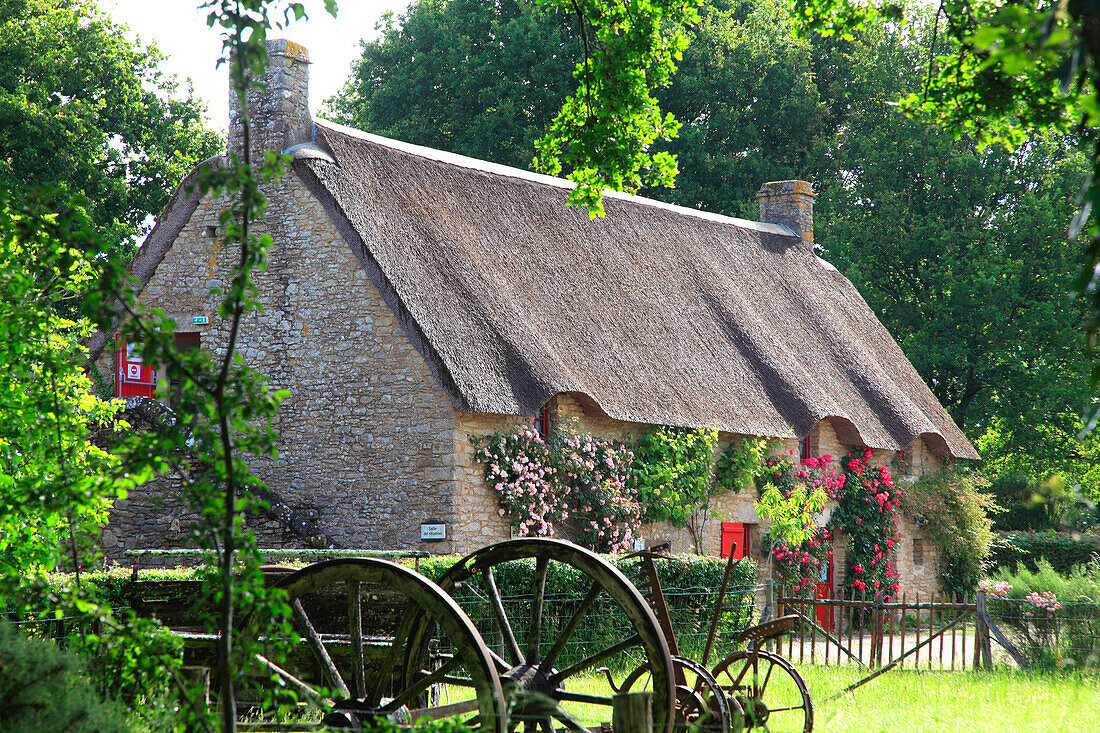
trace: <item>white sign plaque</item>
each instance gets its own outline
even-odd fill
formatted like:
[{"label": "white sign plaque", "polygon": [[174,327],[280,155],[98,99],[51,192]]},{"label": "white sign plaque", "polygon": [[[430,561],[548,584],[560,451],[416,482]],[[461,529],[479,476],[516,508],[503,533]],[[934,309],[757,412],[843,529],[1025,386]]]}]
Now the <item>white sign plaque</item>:
[{"label": "white sign plaque", "polygon": [[208,317],[204,316],[193,316],[193,325],[203,325],[208,323],[209,321]]},{"label": "white sign plaque", "polygon": [[422,541],[442,541],[446,539],[446,524],[439,522],[426,522],[421,524],[421,528],[420,533]]}]

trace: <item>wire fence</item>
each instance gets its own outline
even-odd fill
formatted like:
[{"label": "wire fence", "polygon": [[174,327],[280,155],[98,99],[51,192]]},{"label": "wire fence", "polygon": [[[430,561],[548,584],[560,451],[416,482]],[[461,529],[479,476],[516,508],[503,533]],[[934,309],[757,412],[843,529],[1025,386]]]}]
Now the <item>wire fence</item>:
[{"label": "wire fence", "polygon": [[988,613],[999,629],[1016,648],[1030,666],[1045,668],[1100,668],[1100,603],[1089,600],[1059,601],[1033,593],[1029,598],[1000,598],[989,596],[986,602]]}]

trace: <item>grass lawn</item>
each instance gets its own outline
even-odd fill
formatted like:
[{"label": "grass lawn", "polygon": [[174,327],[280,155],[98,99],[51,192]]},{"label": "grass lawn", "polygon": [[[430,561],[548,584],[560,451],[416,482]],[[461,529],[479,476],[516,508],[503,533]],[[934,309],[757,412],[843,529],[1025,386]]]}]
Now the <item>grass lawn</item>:
[{"label": "grass lawn", "polygon": [[1012,731],[1046,731],[1092,733],[1100,731],[1100,675],[1022,673],[1009,671],[983,672],[931,672],[893,671],[830,703],[824,700],[863,676],[856,670],[804,665],[798,668],[808,684],[815,703],[815,731],[826,733],[885,733],[919,731],[978,733]]},{"label": "grass lawn", "polygon": [[[1009,671],[981,672],[936,672],[892,671],[831,703],[825,699],[864,676],[855,669],[801,665],[797,667],[807,682],[815,705],[814,733],[910,733],[914,731],[952,733],[1003,733],[1007,731],[1025,731],[1068,733],[1100,733],[1100,673],[1041,674]],[[588,705],[566,704],[571,713],[587,726],[610,718],[610,709]],[[573,679],[572,690],[602,695],[611,694],[602,676],[584,676]]]}]

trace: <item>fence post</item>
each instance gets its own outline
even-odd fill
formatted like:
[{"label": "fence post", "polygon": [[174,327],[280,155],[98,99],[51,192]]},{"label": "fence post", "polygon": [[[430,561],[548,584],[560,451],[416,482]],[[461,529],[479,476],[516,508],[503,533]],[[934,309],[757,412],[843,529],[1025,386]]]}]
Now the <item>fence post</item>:
[{"label": "fence post", "polygon": [[653,725],[651,709],[651,692],[629,692],[617,694],[613,696],[612,726],[614,733],[653,733]]},{"label": "fence post", "polygon": [[974,665],[976,670],[979,666],[979,661],[984,669],[992,669],[990,633],[986,620],[986,596],[984,591],[979,590],[976,595],[976,606],[975,617],[976,641]]},{"label": "fence post", "polygon": [[[769,616],[774,614],[776,618],[779,616],[778,610],[775,605],[775,600],[774,579],[768,579],[765,585],[765,603],[762,615],[761,622],[769,621]],[[773,643],[770,638],[765,645],[765,649],[770,652],[773,650]]]},{"label": "fence post", "polygon": [[875,598],[875,604],[872,616],[872,660],[875,666],[881,666],[882,662],[884,622],[884,615],[883,602],[881,592],[877,592]]}]

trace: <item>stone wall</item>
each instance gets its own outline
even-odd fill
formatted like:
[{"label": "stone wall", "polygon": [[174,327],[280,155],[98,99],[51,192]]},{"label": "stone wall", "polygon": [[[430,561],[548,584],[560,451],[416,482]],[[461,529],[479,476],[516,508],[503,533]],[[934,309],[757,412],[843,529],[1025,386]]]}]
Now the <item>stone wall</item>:
[{"label": "stone wall", "polygon": [[[452,542],[426,544],[419,541],[420,522],[434,519],[453,524],[464,478],[458,463],[458,415],[420,355],[404,335],[395,318],[317,202],[294,175],[289,173],[269,195],[268,228],[276,244],[270,250],[267,270],[255,275],[263,311],[245,319],[238,346],[246,361],[269,377],[272,388],[288,388],[292,393],[282,404],[275,426],[280,438],[278,459],[253,460],[254,471],[295,508],[315,511],[320,527],[344,547],[452,550]],[[209,324],[185,327],[200,333],[202,348],[223,354],[228,327],[205,296],[210,287],[224,287],[229,256],[207,232],[216,222],[217,203],[204,199],[140,295],[142,304],[163,309],[180,324],[190,324],[194,316],[208,316]],[[187,526],[178,506],[170,501],[159,507],[138,501],[141,492],[114,511],[108,538],[118,540],[111,552],[174,541],[178,535],[148,528]]]}]

